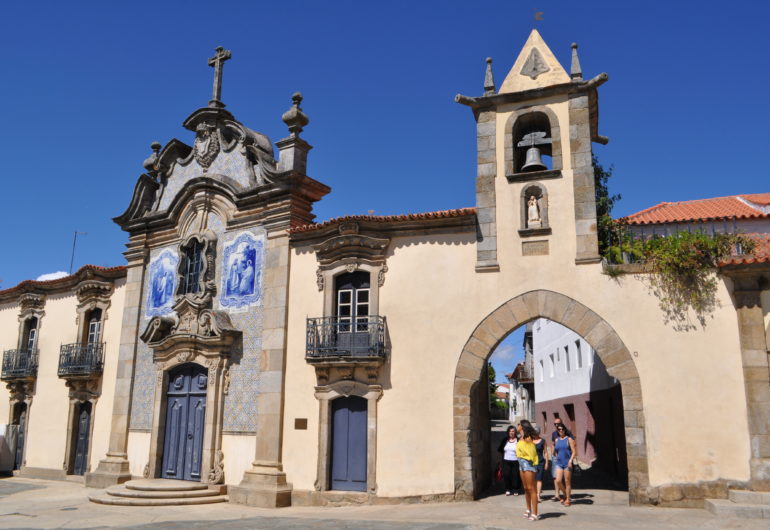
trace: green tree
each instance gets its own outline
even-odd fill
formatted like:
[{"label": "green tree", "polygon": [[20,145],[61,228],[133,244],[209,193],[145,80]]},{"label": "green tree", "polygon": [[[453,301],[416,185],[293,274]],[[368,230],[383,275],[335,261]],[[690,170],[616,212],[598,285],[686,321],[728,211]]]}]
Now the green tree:
[{"label": "green tree", "polygon": [[496,397],[497,386],[496,381],[496,372],[491,362],[488,362],[488,378],[490,399],[490,403],[495,403],[497,398]]},{"label": "green tree", "polygon": [[592,161],[594,169],[594,179],[599,254],[605,256],[611,244],[610,239],[614,223],[611,216],[613,207],[617,201],[621,199],[621,194],[616,194],[612,195],[609,191],[609,179],[613,176],[614,166],[605,169],[599,162],[597,157],[592,154]]}]

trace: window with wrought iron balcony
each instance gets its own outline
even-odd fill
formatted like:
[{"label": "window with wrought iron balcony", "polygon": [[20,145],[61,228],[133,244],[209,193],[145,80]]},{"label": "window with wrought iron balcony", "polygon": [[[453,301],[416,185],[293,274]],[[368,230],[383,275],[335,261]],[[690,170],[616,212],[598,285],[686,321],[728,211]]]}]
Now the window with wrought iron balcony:
[{"label": "window with wrought iron balcony", "polygon": [[4,351],[3,355],[2,374],[1,378],[3,381],[26,380],[34,379],[37,375],[38,361],[37,338],[38,322],[38,318],[34,316],[25,320],[23,324],[21,340],[19,348]]},{"label": "window with wrought iron balcony", "polygon": [[357,272],[341,275],[336,279],[335,292],[334,316],[313,318],[307,318],[306,360],[310,363],[343,362],[360,362],[385,361],[387,354],[387,329],[385,316],[369,315],[370,298],[369,273]]},{"label": "window with wrought iron balcony", "polygon": [[84,330],[84,336],[81,342],[61,345],[58,373],[59,377],[68,378],[88,378],[100,375],[103,369],[103,357],[105,346],[101,341],[102,319],[102,309],[96,308],[87,313],[87,326]]}]

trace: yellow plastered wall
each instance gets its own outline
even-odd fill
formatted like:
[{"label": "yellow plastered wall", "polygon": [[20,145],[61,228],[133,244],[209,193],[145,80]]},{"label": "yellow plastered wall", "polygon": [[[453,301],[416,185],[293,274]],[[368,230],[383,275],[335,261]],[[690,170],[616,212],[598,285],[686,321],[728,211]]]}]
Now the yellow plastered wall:
[{"label": "yellow plastered wall", "polygon": [[[665,325],[657,300],[635,276],[612,279],[601,273],[601,265],[574,265],[574,232],[553,248],[551,256],[520,256],[518,234],[502,229],[498,233],[500,273],[475,273],[475,234],[452,236],[418,236],[393,239],[390,247],[384,285],[380,289],[380,313],[387,317],[392,349],[390,362],[381,370],[384,392],[378,406],[377,457],[377,486],[380,497],[452,492],[454,483],[453,383],[456,367],[462,348],[478,324],[504,302],[531,290],[545,289],[564,294],[589,307],[613,327],[630,351],[640,374],[644,402],[651,485],[724,479],[745,480],[749,477],[749,447],[745,397],[736,317],[724,284],[719,289],[721,304],[703,329],[680,333]],[[284,463],[288,478],[298,490],[313,490],[316,476],[319,404],[314,396],[315,370],[305,362],[305,317],[323,315],[322,295],[315,287],[316,257],[305,249],[294,249],[292,259],[284,432]],[[560,240],[560,231],[570,231],[553,217],[554,240]],[[308,418],[308,430],[294,430],[294,418]],[[711,418],[730,418],[729,430]],[[498,206],[498,220],[510,215]],[[682,445],[686,439],[688,458],[682,458]]]},{"label": "yellow plastered wall", "polygon": [[27,467],[61,470],[65,459],[66,436],[69,407],[68,389],[64,381],[57,376],[60,348],[62,344],[77,342],[77,297],[72,293],[47,295],[44,310],[45,314],[40,321],[38,335],[38,344],[39,363],[34,397],[29,410],[28,423],[25,439],[25,459]]},{"label": "yellow plastered wall", "polygon": [[[61,470],[65,460],[69,406],[69,391],[64,380],[58,377],[58,369],[60,346],[78,341],[77,307],[78,301],[73,292],[47,295],[42,317],[40,321],[38,339],[39,363],[34,396],[29,410],[27,432],[25,439],[25,459],[27,467]],[[89,459],[91,469],[95,469],[99,459],[106,453],[109,439],[117,362],[123,313],[124,279],[115,281],[115,288],[103,327],[103,340],[106,344],[104,371],[102,377],[101,395],[92,412],[93,426]],[[0,308],[0,329],[4,330],[0,338],[2,350],[17,348],[18,344],[18,316],[21,308],[16,304],[6,304]],[[9,420],[9,392],[4,387],[0,399],[0,413],[3,423]]]}]

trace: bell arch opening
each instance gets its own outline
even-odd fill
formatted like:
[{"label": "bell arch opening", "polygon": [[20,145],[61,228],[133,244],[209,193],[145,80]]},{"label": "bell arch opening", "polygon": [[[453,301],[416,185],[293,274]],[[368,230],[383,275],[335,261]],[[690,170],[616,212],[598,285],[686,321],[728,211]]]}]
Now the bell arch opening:
[{"label": "bell arch opening", "polygon": [[[609,384],[605,394],[614,396],[618,410],[611,421],[622,423],[613,427],[625,449],[625,457],[621,463],[628,487],[630,504],[641,503],[649,483],[643,409],[639,376],[630,353],[612,327],[598,315],[576,300],[552,291],[538,290],[517,296],[499,307],[482,321],[466,342],[457,365],[454,385],[455,497],[465,499],[476,499],[483,495],[492,481],[493,467],[499,458],[492,447],[492,433],[490,429],[490,402],[494,399],[490,384],[488,362],[498,346],[511,332],[529,323],[550,321],[566,328],[581,340],[579,347],[572,341],[566,358],[561,351],[556,369],[564,372],[569,361],[571,371],[578,370],[578,363],[587,368],[590,355],[594,355],[609,380],[618,384]],[[569,425],[580,427],[582,410],[567,400],[550,400],[538,408],[536,396],[532,408],[525,413],[535,415],[528,420],[545,427],[542,417],[543,411],[547,422],[552,422],[556,414]],[[550,376],[550,351],[545,355],[544,372],[538,373],[540,358],[533,367],[533,377]],[[551,428],[544,428],[544,438],[551,443]],[[609,437],[608,425],[603,425],[603,432]],[[603,408],[605,395],[601,398]],[[589,413],[601,414],[598,410]]]}]

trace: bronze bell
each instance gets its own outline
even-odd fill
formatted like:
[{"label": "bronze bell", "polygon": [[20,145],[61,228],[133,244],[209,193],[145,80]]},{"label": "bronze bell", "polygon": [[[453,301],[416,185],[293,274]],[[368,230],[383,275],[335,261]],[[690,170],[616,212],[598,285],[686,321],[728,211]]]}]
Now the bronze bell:
[{"label": "bronze bell", "polygon": [[532,146],[527,149],[525,163],[522,168],[522,171],[535,171],[546,170],[547,166],[542,162],[541,158],[540,149],[534,146]]}]

